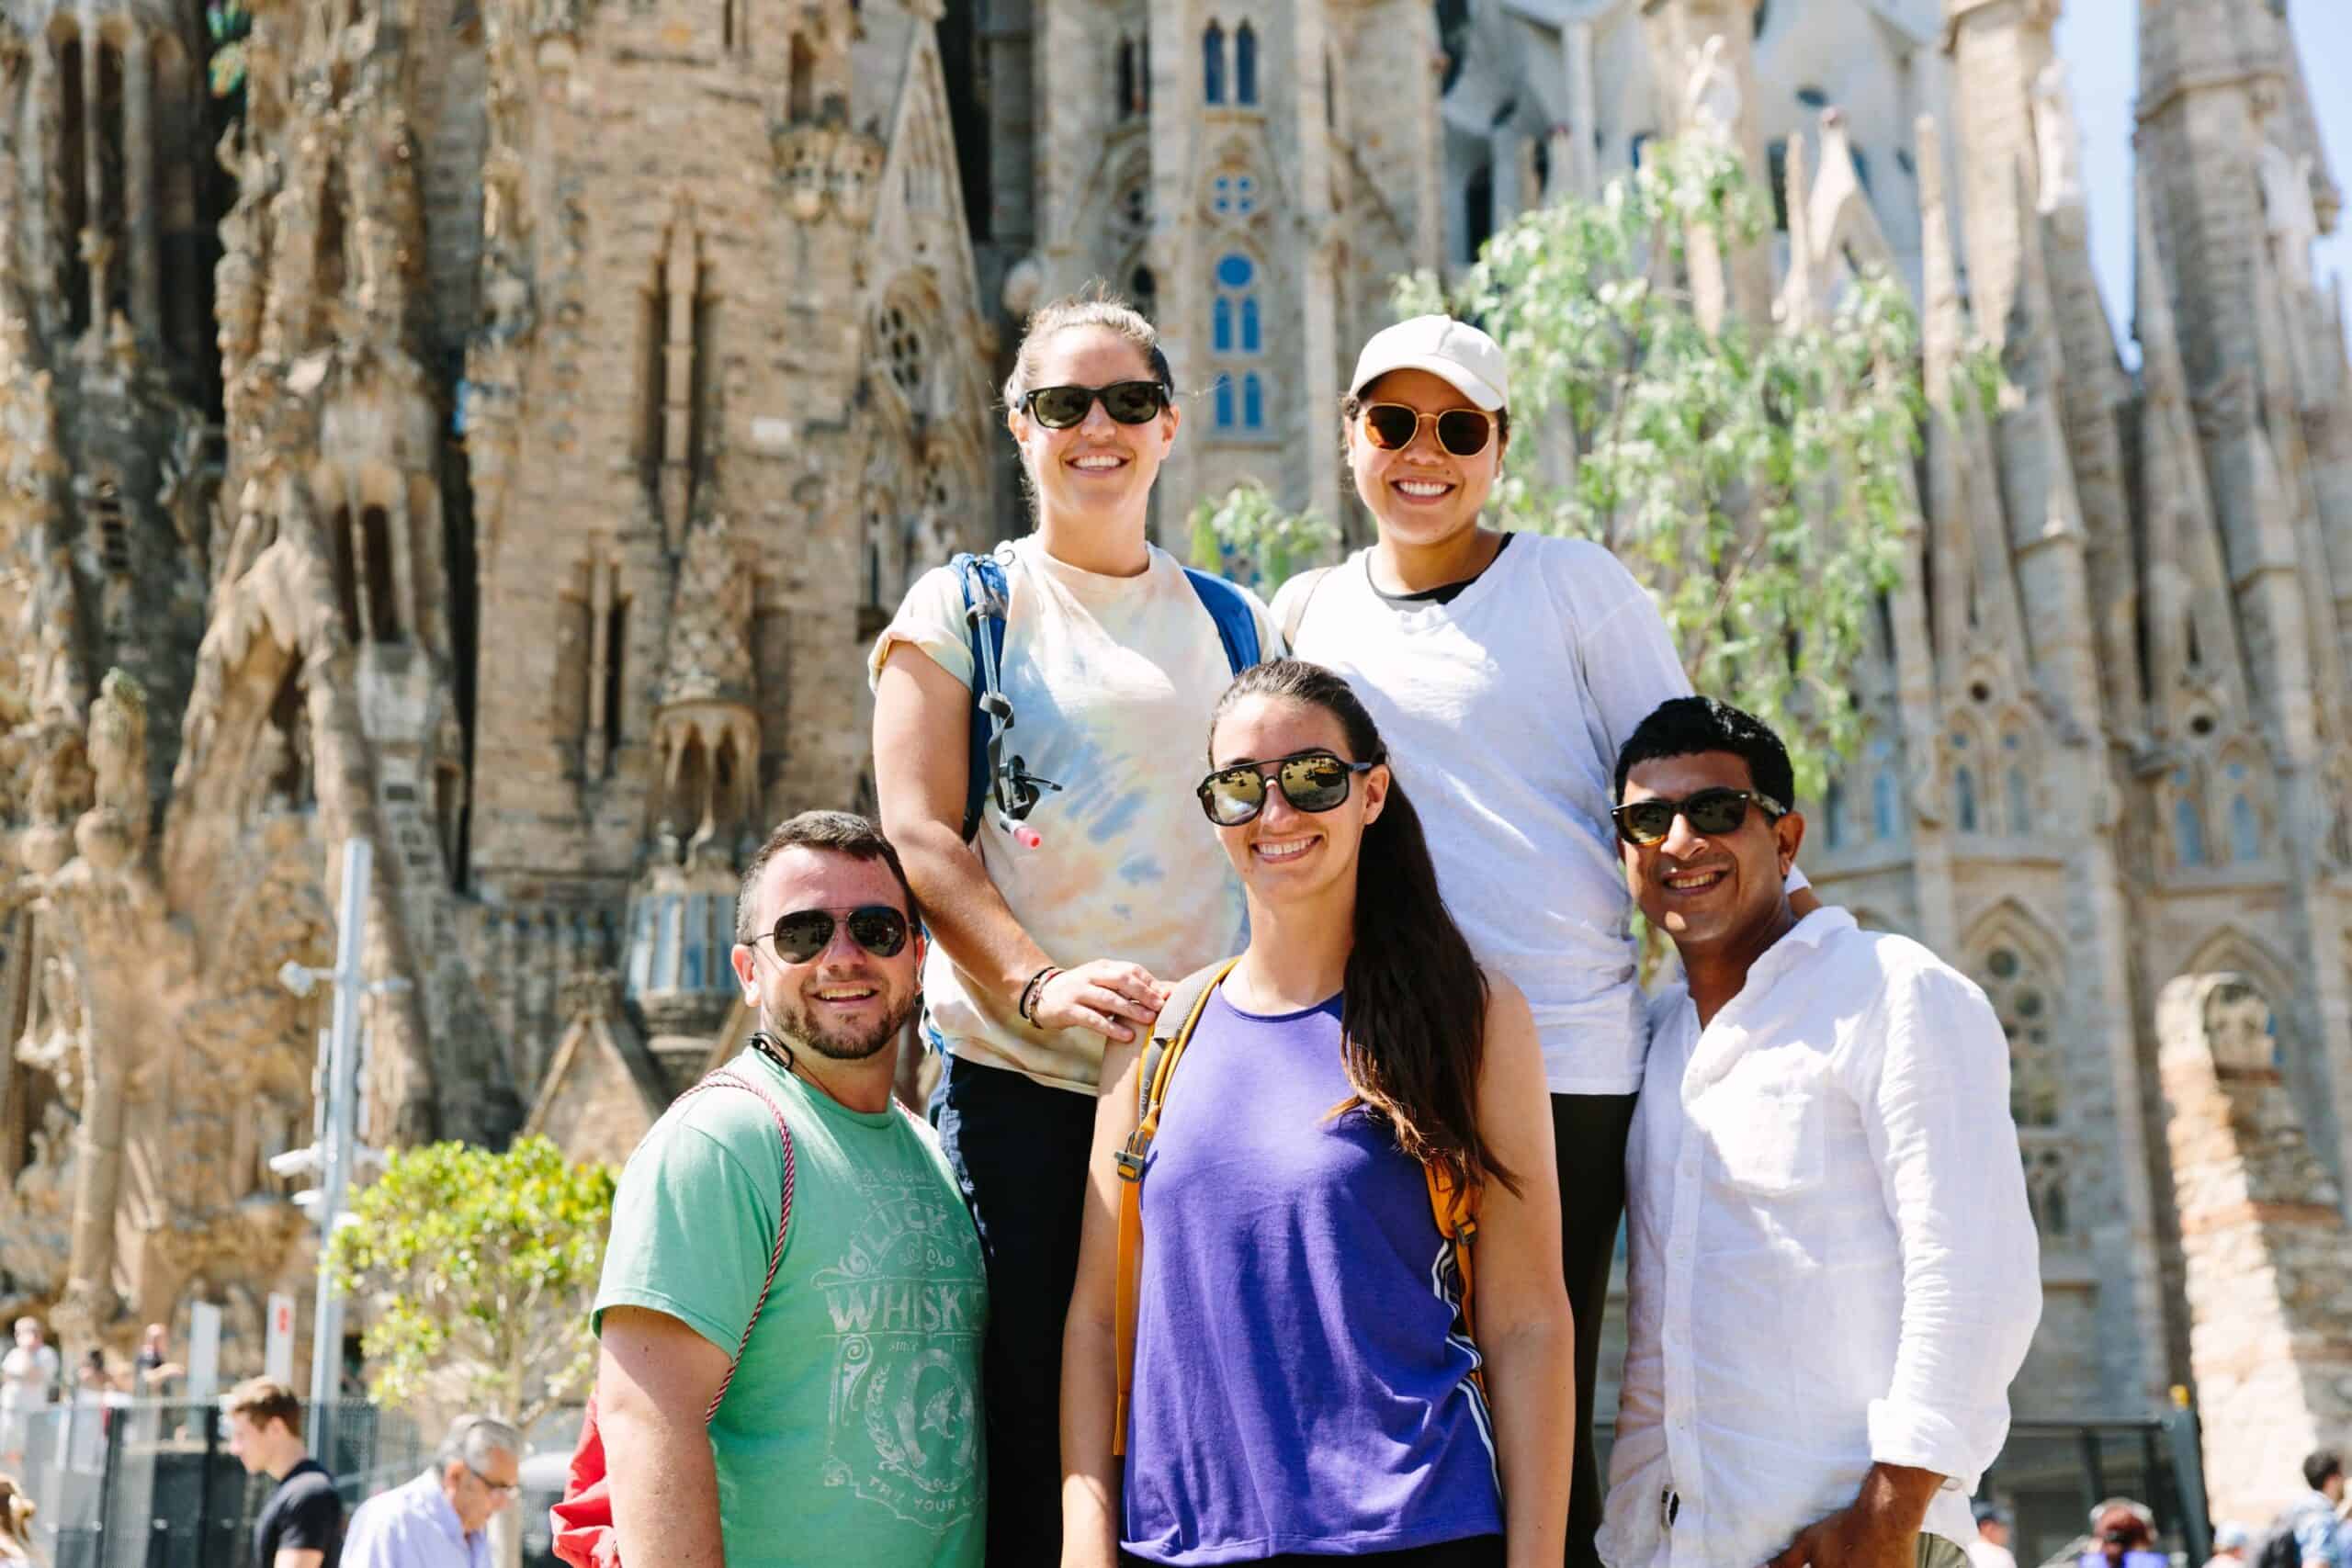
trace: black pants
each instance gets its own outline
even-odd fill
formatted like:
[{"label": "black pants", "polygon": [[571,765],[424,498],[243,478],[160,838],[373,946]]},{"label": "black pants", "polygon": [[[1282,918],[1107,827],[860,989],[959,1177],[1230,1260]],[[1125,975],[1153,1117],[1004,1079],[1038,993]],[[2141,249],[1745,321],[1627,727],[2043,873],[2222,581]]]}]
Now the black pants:
[{"label": "black pants", "polygon": [[1058,1412],[1063,1328],[1075,1280],[1095,1100],[1091,1095],[1042,1086],[1016,1072],[951,1058],[932,1101],[933,1119],[972,1211],[983,1249],[990,1299],[983,1352],[989,1485],[987,1561],[991,1568],[1049,1568],[1060,1559],[1061,1530]]},{"label": "black pants", "polygon": [[1599,1568],[1594,1540],[1601,1517],[1602,1492],[1592,1437],[1596,1371],[1615,1240],[1625,1206],[1624,1156],[1635,1102],[1634,1096],[1553,1095],[1552,1106],[1563,1224],[1562,1235],[1565,1282],[1574,1314],[1577,1402],[1574,1456],[1566,1557],[1566,1568]]},{"label": "black pants", "polygon": [[[1505,1539],[1498,1535],[1483,1535],[1400,1551],[1354,1554],[1342,1560],[1327,1555],[1286,1554],[1252,1561],[1252,1568],[1315,1568],[1340,1560],[1366,1562],[1383,1568],[1501,1568],[1506,1562]],[[1121,1568],[1160,1568],[1148,1560],[1122,1551],[1120,1555]]]}]

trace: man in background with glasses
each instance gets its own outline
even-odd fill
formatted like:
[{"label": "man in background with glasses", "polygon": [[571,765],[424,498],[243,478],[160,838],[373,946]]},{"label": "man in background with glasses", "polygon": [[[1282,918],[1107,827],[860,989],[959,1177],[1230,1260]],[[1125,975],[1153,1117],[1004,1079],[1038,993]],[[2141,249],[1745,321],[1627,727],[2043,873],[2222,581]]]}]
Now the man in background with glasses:
[{"label": "man in background with glasses", "polygon": [[406,1483],[365,1501],[355,1510],[347,1526],[341,1561],[344,1568],[490,1568],[492,1558],[487,1529],[493,1517],[513,1503],[518,1492],[522,1436],[512,1425],[483,1415],[458,1416],[435,1451],[434,1465]]},{"label": "man in background with glasses", "polygon": [[1969,1499],[2008,1432],[2007,1386],[2020,1368],[2041,1313],[2038,1254],[2008,1103],[2007,1043],[1978,987],[1907,938],[1860,931],[1842,908],[1793,912],[1784,881],[1804,834],[1785,747],[1766,725],[1720,702],[1694,695],[1662,703],[1632,734],[1617,756],[1615,822],[1631,891],[1648,921],[1674,941],[1685,976],[1652,1002],[1647,1061],[1628,1148],[1628,1352],[1599,1551],[1609,1568],[1661,1568],[1674,1561],[1790,1568],[1968,1568],[1962,1543],[1975,1536]]},{"label": "man in background with glasses", "polygon": [[916,1002],[922,948],[919,910],[895,850],[864,817],[812,810],[783,822],[750,861],[739,894],[733,964],[753,1043],[670,1109],[632,1156],[619,1184],[594,1319],[602,1348],[595,1397],[622,1562],[678,1568],[842,1562],[866,1568],[978,1568],[983,1545],[980,1347],[988,1313],[981,1251],[960,1190],[930,1129],[892,1101],[896,1042]]}]

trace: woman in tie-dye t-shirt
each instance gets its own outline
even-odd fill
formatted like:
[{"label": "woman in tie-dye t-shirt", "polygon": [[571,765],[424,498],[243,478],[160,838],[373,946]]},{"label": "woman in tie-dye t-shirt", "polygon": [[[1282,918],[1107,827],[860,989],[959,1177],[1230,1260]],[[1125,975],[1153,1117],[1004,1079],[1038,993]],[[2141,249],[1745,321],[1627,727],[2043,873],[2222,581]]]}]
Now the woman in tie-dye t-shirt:
[{"label": "woman in tie-dye t-shirt", "polygon": [[[1127,1043],[1152,1022],[1169,983],[1239,947],[1244,911],[1237,879],[1202,831],[1187,784],[1203,726],[1232,675],[1217,627],[1176,559],[1148,542],[1148,496],[1182,423],[1168,366],[1151,325],[1125,304],[1102,298],[1055,302],[1033,315],[1003,396],[1037,519],[1034,533],[997,547],[1010,593],[1000,683],[1016,716],[1011,737],[1029,772],[1055,783],[1020,828],[989,811],[970,841],[963,840],[974,672],[961,584],[944,565],[920,579],[872,649],[876,782],[882,822],[902,856],[934,939],[923,978],[929,1023],[950,1057],[933,1107],[943,1142],[965,1186],[987,1251],[992,1307],[986,1355],[992,1562],[1057,1561],[1060,1511],[1057,1410],[1062,1328],[1074,1272],[1095,1087],[1107,1042]],[[1263,649],[1280,649],[1262,605],[1250,599]]]}]

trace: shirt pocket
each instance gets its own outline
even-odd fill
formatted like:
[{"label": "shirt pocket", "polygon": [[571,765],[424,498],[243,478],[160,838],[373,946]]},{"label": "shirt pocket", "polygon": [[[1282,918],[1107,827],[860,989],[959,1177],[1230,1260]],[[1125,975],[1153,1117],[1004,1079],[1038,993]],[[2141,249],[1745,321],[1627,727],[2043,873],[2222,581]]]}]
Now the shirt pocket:
[{"label": "shirt pocket", "polygon": [[1782,1198],[1809,1191],[1822,1184],[1826,1164],[1826,1119],[1819,1085],[1798,1078],[1778,1078],[1752,1083],[1725,1082],[1713,1096],[1707,1125],[1728,1184],[1745,1192]]}]

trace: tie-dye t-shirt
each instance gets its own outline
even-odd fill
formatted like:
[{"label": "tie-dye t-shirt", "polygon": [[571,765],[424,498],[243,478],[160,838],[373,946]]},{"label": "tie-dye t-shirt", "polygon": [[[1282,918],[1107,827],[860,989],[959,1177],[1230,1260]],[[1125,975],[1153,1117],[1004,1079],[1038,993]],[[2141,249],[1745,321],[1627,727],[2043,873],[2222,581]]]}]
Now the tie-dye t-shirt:
[{"label": "tie-dye t-shirt", "polygon": [[[1035,535],[999,547],[1010,591],[1001,682],[1015,716],[1007,742],[1030,772],[1063,786],[1045,793],[1026,821],[1042,841],[1024,849],[986,813],[976,841],[984,864],[1012,914],[1054,962],[1067,966],[1102,958],[1133,961],[1167,982],[1238,950],[1245,919],[1239,885],[1193,795],[1205,768],[1207,716],[1232,677],[1215,624],[1175,558],[1153,547],[1146,571],[1131,578],[1093,575],[1049,557]],[[922,977],[931,1021],[956,1056],[1020,1071],[1040,1082],[1091,1092],[1098,1082],[1105,1042],[1091,1031],[1038,1032],[933,944]],[[975,678],[961,585],[952,569],[938,568],[920,578],[872,650],[868,673],[876,676],[895,645],[910,643],[969,686]],[[1271,657],[1281,647],[1278,631],[1254,596],[1261,645]]]}]

